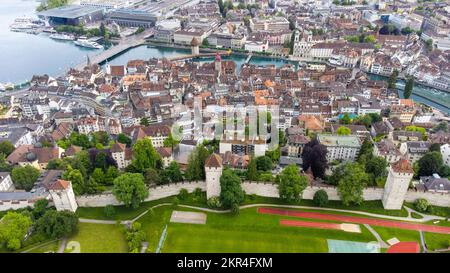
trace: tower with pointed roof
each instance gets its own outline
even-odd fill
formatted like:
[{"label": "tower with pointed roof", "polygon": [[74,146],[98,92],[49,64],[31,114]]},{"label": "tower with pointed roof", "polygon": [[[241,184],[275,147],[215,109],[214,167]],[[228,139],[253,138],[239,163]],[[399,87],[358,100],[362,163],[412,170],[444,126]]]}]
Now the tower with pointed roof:
[{"label": "tower with pointed roof", "polygon": [[59,179],[51,184],[50,184],[48,188],[54,204],[57,211],[61,211],[68,210],[74,212],[76,211],[78,206],[76,201],[71,182],[69,181]]},{"label": "tower with pointed roof", "polygon": [[401,209],[411,180],[413,176],[414,172],[409,161],[402,157],[400,160],[392,164],[389,169],[389,172],[385,186],[382,201],[384,209],[391,210],[397,210]]},{"label": "tower with pointed roof", "polygon": [[199,47],[200,43],[196,37],[193,37],[192,41],[191,39],[191,51],[192,55],[199,55]]},{"label": "tower with pointed roof", "polygon": [[210,155],[205,162],[205,166],[206,184],[207,199],[220,196],[221,189],[220,184],[220,179],[223,170],[222,159],[219,154],[215,154]]}]

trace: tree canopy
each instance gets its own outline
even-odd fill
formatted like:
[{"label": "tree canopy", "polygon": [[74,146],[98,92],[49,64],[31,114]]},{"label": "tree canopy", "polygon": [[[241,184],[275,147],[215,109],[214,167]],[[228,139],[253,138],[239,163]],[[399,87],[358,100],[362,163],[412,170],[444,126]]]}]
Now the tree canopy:
[{"label": "tree canopy", "polygon": [[139,173],[125,173],[116,178],[114,181],[113,193],[117,200],[123,202],[127,207],[138,208],[141,202],[143,202],[148,195],[148,190],[145,185],[143,175]]},{"label": "tree canopy", "polygon": [[369,177],[363,168],[359,163],[351,163],[349,162],[344,164],[342,171],[342,175],[338,182],[338,193],[341,198],[343,204],[349,206],[351,203],[359,205],[364,201],[363,196],[363,190],[369,181]]},{"label": "tree canopy", "polygon": [[281,200],[282,199],[289,202],[298,202],[301,198],[302,194],[304,190],[308,184],[307,179],[304,175],[300,175],[298,167],[295,165],[289,165],[288,167],[284,168],[282,172],[277,176],[278,184],[278,189]]},{"label": "tree canopy", "polygon": [[323,178],[327,167],[327,157],[326,159],[327,150],[325,146],[319,143],[315,137],[314,139],[307,143],[304,148],[301,155],[303,162],[302,166],[304,171],[307,171],[310,167],[314,176],[314,177],[318,177]]},{"label": "tree canopy", "polygon": [[7,249],[12,250],[17,250],[21,248],[22,242],[24,238],[32,224],[32,221],[30,217],[23,214],[17,212],[9,211],[2,219],[0,223],[0,244],[5,245]]},{"label": "tree canopy", "polygon": [[23,167],[18,166],[13,168],[12,172],[11,173],[11,178],[16,188],[21,189],[28,191],[32,189],[34,184],[37,180],[40,175],[40,174],[39,170],[30,165],[27,165]]},{"label": "tree canopy", "polygon": [[161,163],[161,159],[159,154],[154,148],[152,144],[151,139],[145,138],[137,141],[133,146],[133,157],[132,164],[137,171],[142,172],[146,169],[151,168],[157,168]]},{"label": "tree canopy", "polygon": [[220,178],[220,184],[221,188],[220,199],[222,203],[225,208],[230,208],[234,205],[238,205],[243,202],[245,197],[244,192],[241,187],[241,183],[240,179],[233,171],[229,169],[225,169],[222,174]]},{"label": "tree canopy", "polygon": [[188,159],[188,165],[185,174],[186,179],[190,181],[200,180],[204,180],[205,178],[205,174],[204,165],[206,160],[210,154],[210,152],[203,145],[199,145],[192,151]]}]

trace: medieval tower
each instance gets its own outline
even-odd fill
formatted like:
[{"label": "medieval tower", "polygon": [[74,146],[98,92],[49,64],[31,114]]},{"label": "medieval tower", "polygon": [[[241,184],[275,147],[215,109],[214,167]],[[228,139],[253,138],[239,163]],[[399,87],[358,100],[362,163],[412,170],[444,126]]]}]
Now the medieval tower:
[{"label": "medieval tower", "polygon": [[220,196],[221,189],[220,182],[220,176],[221,178],[223,168],[222,163],[222,158],[217,154],[213,154],[209,156],[205,162],[206,185],[207,199],[211,198],[216,196],[216,197]]},{"label": "medieval tower", "polygon": [[58,211],[68,210],[74,212],[77,210],[77,204],[74,193],[72,187],[71,182],[69,181],[59,179],[48,187],[55,206]]},{"label": "medieval tower", "polygon": [[403,202],[409,186],[411,180],[413,176],[414,172],[410,164],[406,159],[402,158],[397,162],[391,164],[385,187],[382,201],[384,209],[391,210],[398,210],[402,208]]},{"label": "medieval tower", "polygon": [[199,55],[199,48],[200,42],[196,39],[198,38],[194,37],[193,38],[191,41],[191,51],[192,55]]}]

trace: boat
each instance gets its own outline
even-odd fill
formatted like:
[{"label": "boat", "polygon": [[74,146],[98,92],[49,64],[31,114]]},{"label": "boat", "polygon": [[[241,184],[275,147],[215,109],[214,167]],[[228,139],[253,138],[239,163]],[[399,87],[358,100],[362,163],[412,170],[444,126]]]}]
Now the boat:
[{"label": "boat", "polygon": [[81,37],[74,41],[74,43],[75,45],[88,48],[97,49],[103,49],[103,46],[94,41],[92,41],[86,38],[82,37]]},{"label": "boat", "polygon": [[10,26],[10,30],[16,32],[24,32],[35,33],[35,29],[36,30],[45,26],[45,22],[41,20],[27,17],[22,17],[20,18],[16,18],[12,24]]},{"label": "boat", "polygon": [[56,40],[67,40],[65,41],[69,40],[71,41],[75,40],[75,37],[72,35],[64,34],[60,34],[56,33],[49,36],[49,37]]},{"label": "boat", "polygon": [[6,91],[6,89],[5,84],[4,86],[1,82],[0,85],[0,92]]}]

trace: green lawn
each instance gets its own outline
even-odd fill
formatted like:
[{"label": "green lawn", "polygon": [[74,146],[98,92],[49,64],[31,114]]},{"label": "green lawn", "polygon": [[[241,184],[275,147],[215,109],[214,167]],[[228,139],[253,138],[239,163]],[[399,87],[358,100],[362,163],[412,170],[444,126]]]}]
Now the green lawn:
[{"label": "green lawn", "polygon": [[61,240],[55,240],[53,241],[47,242],[34,245],[24,248],[19,250],[19,252],[24,253],[57,253],[58,250],[61,243]]},{"label": "green lawn", "polygon": [[[111,218],[109,218],[105,215],[103,207],[82,207],[78,208],[77,213],[81,218],[108,220],[130,220],[154,206],[163,203],[172,203],[174,196],[142,203],[138,209],[122,206],[115,206],[116,214]],[[408,214],[404,208],[401,210],[384,210],[381,201],[367,201],[359,206],[352,205],[348,206],[343,205],[340,201],[330,201],[326,208],[342,209],[347,210],[363,211],[382,215],[386,215],[406,217]],[[315,206],[312,200],[301,200],[300,202],[293,204],[288,204],[280,199],[278,198],[272,198],[249,195],[247,195],[243,205],[250,204],[259,204],[263,203],[272,204],[297,205],[314,207]],[[188,200],[180,200],[180,204],[197,206],[200,207],[206,207],[206,197],[196,198],[193,194],[189,194]]]},{"label": "green lawn", "polygon": [[428,249],[432,250],[439,249],[445,249],[449,247],[450,247],[450,235],[448,234],[442,234],[425,232],[424,235],[425,241],[428,248]]},{"label": "green lawn", "polygon": [[[168,231],[162,252],[328,252],[326,239],[335,239],[365,242],[373,241],[374,237],[361,225],[362,233],[349,233],[342,231],[307,228],[287,227],[279,225],[279,219],[290,219],[291,217],[258,214],[255,208],[241,210],[240,215],[236,216],[225,214],[207,213],[207,225],[168,223],[173,208],[169,207],[162,207],[154,210],[154,216],[145,216],[139,220],[149,236],[148,240],[150,244],[149,249],[156,250],[164,225],[168,224]],[[186,210],[181,207],[176,210]]]},{"label": "green lawn", "polygon": [[372,226],[372,227],[380,236],[387,244],[387,240],[391,239],[391,238],[395,237],[400,241],[414,241],[419,243],[420,245],[420,235],[419,231],[410,230],[406,230],[395,228],[388,228],[384,227]]},{"label": "green lawn", "polygon": [[[100,224],[84,223],[79,223],[78,230],[77,234],[76,234],[67,240],[68,244],[71,241],[79,242],[80,246],[80,252],[85,253],[122,253],[128,251],[126,241],[124,235],[120,229],[117,225]],[[66,250],[66,252],[71,252],[71,250]]]}]

